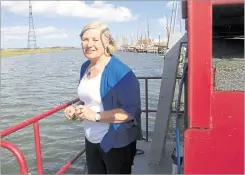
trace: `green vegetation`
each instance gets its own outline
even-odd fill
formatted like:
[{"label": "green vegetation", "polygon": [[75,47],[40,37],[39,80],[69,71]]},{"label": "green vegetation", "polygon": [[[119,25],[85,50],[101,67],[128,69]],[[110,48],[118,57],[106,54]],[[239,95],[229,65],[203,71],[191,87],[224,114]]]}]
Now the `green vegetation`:
[{"label": "green vegetation", "polygon": [[8,57],[24,55],[29,54],[45,53],[50,52],[59,52],[70,49],[72,48],[64,48],[60,47],[56,47],[54,48],[45,48],[29,49],[1,49],[1,58],[5,58]]}]

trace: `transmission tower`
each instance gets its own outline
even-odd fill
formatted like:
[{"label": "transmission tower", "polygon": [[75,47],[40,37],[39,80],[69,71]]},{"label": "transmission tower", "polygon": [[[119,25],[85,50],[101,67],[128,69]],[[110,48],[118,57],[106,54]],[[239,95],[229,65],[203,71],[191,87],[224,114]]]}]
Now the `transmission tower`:
[{"label": "transmission tower", "polygon": [[30,48],[37,48],[36,39],[36,37],[34,27],[32,12],[32,7],[31,0],[29,0],[29,25],[28,38],[28,42],[27,46],[28,50]]}]

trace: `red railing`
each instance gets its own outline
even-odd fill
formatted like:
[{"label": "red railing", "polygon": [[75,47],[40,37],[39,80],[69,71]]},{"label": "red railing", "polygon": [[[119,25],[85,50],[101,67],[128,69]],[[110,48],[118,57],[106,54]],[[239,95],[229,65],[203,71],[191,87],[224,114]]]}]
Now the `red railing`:
[{"label": "red railing", "polygon": [[1,147],[5,148],[9,150],[13,153],[17,160],[19,164],[20,168],[20,174],[28,174],[28,170],[27,165],[25,158],[23,154],[16,145],[12,144],[12,143],[7,141],[1,140]]},{"label": "red railing", "polygon": [[[2,138],[23,128],[32,124],[33,124],[34,132],[36,155],[38,174],[44,174],[43,170],[42,159],[41,146],[40,142],[39,121],[69,106],[74,103],[78,102],[79,100],[78,98],[73,100],[56,107],[49,110],[38,115],[36,115],[18,124],[11,127],[7,128],[0,132],[0,134],[1,138]],[[20,174],[26,174],[28,173],[28,169],[25,157],[18,147],[11,143],[6,141],[2,140],[1,145],[1,147],[5,148],[12,152],[16,158],[19,164],[20,168]],[[140,80],[144,80],[145,84],[145,107],[146,108],[141,111],[146,113],[146,141],[148,141],[148,113],[151,112],[157,112],[157,110],[155,109],[148,109],[148,80],[157,80],[157,79],[161,80],[163,78],[159,76],[160,77],[136,77]],[[76,154],[73,158],[64,165],[61,168],[56,174],[62,174],[66,171],[67,171],[70,166],[85,152],[85,148],[83,148],[80,152]],[[137,154],[141,154],[142,150],[138,149],[136,149],[140,152]],[[177,77],[178,80],[181,77]],[[175,112],[177,111],[173,111],[171,112]]]},{"label": "red railing", "polygon": [[[40,139],[39,124],[38,122],[43,119],[69,106],[74,103],[78,102],[79,100],[78,98],[51,109],[38,115],[36,115],[18,124],[8,128],[4,129],[0,134],[1,138],[2,138],[19,130],[23,128],[32,124],[33,124],[34,130],[35,145],[36,151],[36,156],[37,164],[38,174],[43,174],[42,158],[41,149]],[[1,140],[1,147],[5,148],[12,152],[16,158],[19,164],[20,168],[20,174],[28,174],[28,169],[25,157],[21,151],[17,146],[10,142],[3,140]],[[61,174],[65,172],[70,166],[73,163],[85,152],[85,148],[84,148],[62,167],[57,173],[57,174]]]}]

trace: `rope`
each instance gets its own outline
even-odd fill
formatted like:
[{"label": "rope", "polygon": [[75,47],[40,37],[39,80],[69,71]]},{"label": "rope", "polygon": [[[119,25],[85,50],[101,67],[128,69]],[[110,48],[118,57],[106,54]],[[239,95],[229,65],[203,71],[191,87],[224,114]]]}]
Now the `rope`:
[{"label": "rope", "polygon": [[181,167],[180,160],[180,143],[179,126],[179,117],[180,105],[182,90],[184,82],[185,74],[185,73],[187,69],[187,63],[184,63],[182,77],[181,75],[181,80],[179,86],[179,91],[176,107],[176,126],[175,130],[176,136],[176,145],[177,161],[177,168],[178,166],[177,174],[180,174]]}]

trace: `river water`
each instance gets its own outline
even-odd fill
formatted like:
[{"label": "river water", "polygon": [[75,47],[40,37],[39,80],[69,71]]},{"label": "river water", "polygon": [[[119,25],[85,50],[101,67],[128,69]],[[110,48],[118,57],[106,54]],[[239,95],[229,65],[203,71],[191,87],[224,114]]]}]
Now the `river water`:
[{"label": "river water", "polygon": [[[44,53],[32,55],[27,55],[1,59],[1,130],[13,125],[51,108],[73,99],[76,97],[76,92],[79,78],[80,66],[86,59],[81,52],[81,50],[71,50],[67,51],[54,53]],[[72,157],[84,147],[84,133],[81,121],[66,121],[63,110],[39,122],[40,127],[44,173],[55,173]],[[163,71],[163,66],[164,60],[162,56],[155,54],[116,52],[116,54],[119,58],[133,69],[137,76],[161,76]],[[29,171],[33,173],[37,171],[36,166],[33,130],[33,126],[31,125],[26,128],[5,137],[4,139],[12,142],[18,146],[24,154],[27,160]],[[19,173],[19,167],[17,162],[13,156],[6,150],[1,149],[1,170],[2,174],[15,174]],[[158,101],[161,80],[149,80],[149,109],[156,109]],[[66,173],[81,173],[84,167],[84,154]],[[155,113],[149,113],[149,132],[154,130]],[[144,86],[144,81],[140,80],[141,85],[142,109],[145,107]],[[142,118],[142,125],[144,131],[145,129],[145,118],[143,113]]]}]

